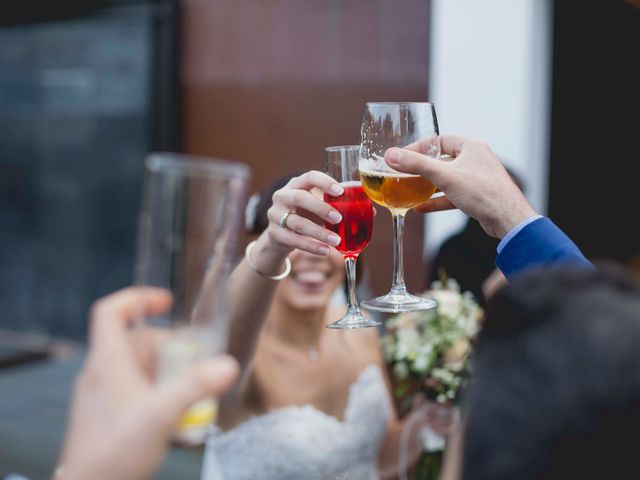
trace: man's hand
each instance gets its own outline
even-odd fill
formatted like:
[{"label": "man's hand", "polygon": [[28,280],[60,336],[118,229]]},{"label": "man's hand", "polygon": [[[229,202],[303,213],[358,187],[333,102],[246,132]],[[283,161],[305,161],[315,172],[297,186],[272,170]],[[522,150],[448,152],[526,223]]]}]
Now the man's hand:
[{"label": "man's hand", "polygon": [[430,180],[444,192],[445,196],[432,199],[413,209],[418,212],[430,212],[457,208],[479,221],[484,230],[493,237],[502,238],[514,227],[524,220],[537,214],[513,181],[500,161],[485,143],[463,137],[444,135],[436,138],[441,152],[449,156],[446,161],[437,160],[426,155],[427,148],[433,145],[434,139],[426,139],[403,148],[390,148],[385,154],[385,161],[393,168],[401,172],[418,174]]}]

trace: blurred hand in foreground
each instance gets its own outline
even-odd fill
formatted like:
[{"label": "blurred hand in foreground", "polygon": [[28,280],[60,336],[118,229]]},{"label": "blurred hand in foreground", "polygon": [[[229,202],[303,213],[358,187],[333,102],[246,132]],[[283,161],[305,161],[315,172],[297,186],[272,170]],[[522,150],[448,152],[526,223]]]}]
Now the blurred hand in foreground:
[{"label": "blurred hand in foreground", "polygon": [[91,312],[90,346],[86,362],[75,383],[64,449],[55,478],[67,480],[136,479],[150,478],[159,466],[168,447],[172,433],[183,413],[199,399],[220,394],[230,387],[238,373],[237,363],[231,357],[223,356],[199,362],[174,381],[156,385],[153,379],[153,367],[155,356],[154,333],[149,329],[130,329],[138,315],[156,315],[167,311],[171,303],[171,297],[167,291],[155,288],[129,287],[96,301]]}]

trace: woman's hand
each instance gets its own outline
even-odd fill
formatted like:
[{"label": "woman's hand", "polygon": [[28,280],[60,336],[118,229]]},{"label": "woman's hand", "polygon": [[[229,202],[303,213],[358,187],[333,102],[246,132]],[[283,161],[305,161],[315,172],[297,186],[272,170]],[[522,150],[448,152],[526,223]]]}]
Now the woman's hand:
[{"label": "woman's hand", "polygon": [[325,255],[329,253],[329,245],[336,246],[340,243],[340,237],[322,226],[325,221],[334,224],[339,223],[342,219],[341,214],[321,199],[318,195],[324,193],[335,196],[341,195],[345,190],[332,178],[325,174],[318,171],[310,171],[292,179],[284,187],[274,193],[272,198],[273,204],[267,213],[269,223],[266,233],[273,246],[287,253],[294,249],[300,249],[314,254]]},{"label": "woman's hand", "polygon": [[[335,196],[343,194],[344,190],[334,179],[319,171],[311,171],[293,178],[283,187],[275,192],[272,197],[273,204],[267,212],[268,224],[258,239],[245,250],[245,258],[231,275],[231,328],[229,342],[229,350],[239,361],[245,373],[250,371],[247,367],[255,353],[258,337],[269,310],[279,279],[291,269],[286,263],[289,253],[296,248],[317,255],[326,255],[330,252],[329,245],[337,246],[341,239],[323,226],[325,221],[337,225],[343,217],[333,208],[322,200],[323,193]],[[245,388],[249,377],[245,374],[239,388]]]}]

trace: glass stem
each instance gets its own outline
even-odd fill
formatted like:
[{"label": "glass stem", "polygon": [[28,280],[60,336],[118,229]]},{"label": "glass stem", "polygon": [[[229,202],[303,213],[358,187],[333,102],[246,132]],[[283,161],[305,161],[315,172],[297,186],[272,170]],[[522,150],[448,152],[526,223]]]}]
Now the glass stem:
[{"label": "glass stem", "polygon": [[345,260],[345,264],[347,276],[348,302],[348,307],[347,314],[359,314],[360,312],[359,306],[356,299],[356,259],[348,256]]},{"label": "glass stem", "polygon": [[391,294],[407,294],[404,277],[403,256],[403,242],[404,220],[404,213],[392,213],[394,235],[393,264],[393,280],[391,290]]}]

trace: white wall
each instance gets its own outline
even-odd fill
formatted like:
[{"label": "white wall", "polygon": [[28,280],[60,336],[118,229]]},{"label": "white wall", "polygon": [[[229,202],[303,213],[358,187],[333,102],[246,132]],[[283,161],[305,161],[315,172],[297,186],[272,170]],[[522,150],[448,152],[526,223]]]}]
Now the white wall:
[{"label": "white wall", "polygon": [[[524,180],[528,199],[540,213],[546,214],[548,133],[550,108],[552,0],[432,0],[430,84],[430,100],[435,103],[441,133],[456,133],[481,139],[489,143],[498,156]],[[427,215],[425,238],[425,255],[429,257],[434,254],[441,242],[461,227],[466,218],[458,211]]]}]

